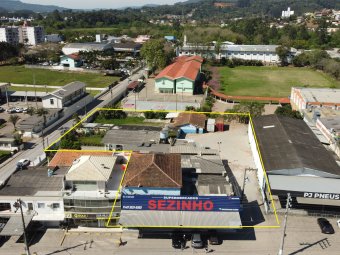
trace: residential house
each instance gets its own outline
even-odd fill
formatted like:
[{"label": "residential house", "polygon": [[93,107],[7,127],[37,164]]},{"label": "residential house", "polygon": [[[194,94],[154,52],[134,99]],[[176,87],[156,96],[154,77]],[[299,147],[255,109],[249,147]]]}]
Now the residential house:
[{"label": "residential house", "polygon": [[68,55],[62,55],[60,58],[60,65],[62,65],[64,67],[76,68],[82,66],[83,62],[78,54],[72,54]]},{"label": "residential house", "polygon": [[[50,162],[50,166],[68,167],[64,182],[63,193],[63,198],[65,210],[65,216],[68,220],[69,224],[78,226],[99,227],[104,227],[108,219],[120,185],[126,166],[129,155],[125,154],[116,154],[100,152],[87,153],[89,152],[58,152]],[[120,212],[120,195],[116,203],[116,213]]]},{"label": "residential house", "polygon": [[46,96],[42,97],[42,103],[44,108],[51,109],[63,109],[63,107],[68,106],[72,104],[76,101],[78,100],[86,94],[86,84],[82,82],[76,81],[78,82],[73,82],[66,85],[61,88],[56,90],[53,92],[47,94]]},{"label": "residential house", "polygon": [[123,194],[132,195],[180,195],[182,186],[182,180],[181,157],[179,154],[166,154],[154,153],[146,154],[132,153],[123,183]]},{"label": "residential house", "polygon": [[0,150],[3,151],[7,151],[16,152],[23,148],[23,145],[18,144],[18,142],[14,137],[10,136],[0,136]]},{"label": "residential house", "polygon": [[206,128],[206,117],[204,114],[194,113],[180,113],[177,118],[175,118],[173,125],[175,127],[179,129],[179,134],[187,134],[198,133],[202,134]]},{"label": "residential house", "polygon": [[1,230],[1,235],[14,236],[21,236],[23,232],[23,229],[15,229],[15,224],[21,223],[20,209],[16,208],[16,203],[19,198],[22,202],[22,209],[27,227],[31,221],[40,223],[46,226],[51,226],[58,227],[60,222],[64,221],[64,208],[62,194],[63,184],[63,180],[66,169],[62,168],[57,169],[45,167],[38,167],[30,168],[17,172],[12,175],[8,181],[0,190],[0,217],[3,219],[8,220],[6,226]]},{"label": "residential house", "polygon": [[54,43],[58,43],[63,41],[63,39],[61,35],[57,34],[48,34],[50,35],[45,35],[45,42]]},{"label": "residential house", "polygon": [[155,91],[159,93],[184,94],[194,94],[199,93],[200,89],[201,81],[201,77],[200,73],[203,60],[200,56],[188,57],[183,56],[176,59],[174,63],[168,66],[164,69],[156,76],[155,81]]}]

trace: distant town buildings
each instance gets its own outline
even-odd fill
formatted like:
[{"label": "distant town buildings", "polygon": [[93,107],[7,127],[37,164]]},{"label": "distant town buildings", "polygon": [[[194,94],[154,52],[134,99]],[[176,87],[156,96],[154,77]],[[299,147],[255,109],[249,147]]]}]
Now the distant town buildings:
[{"label": "distant town buildings", "polygon": [[287,8],[289,9],[282,11],[282,13],[281,17],[284,18],[288,18],[292,16],[293,14],[294,16],[294,11],[290,9],[290,7]]},{"label": "distant town buildings", "polygon": [[[226,59],[234,59],[253,60],[260,61],[266,64],[276,64],[280,62],[280,58],[276,52],[276,50],[279,45],[237,45],[227,41],[222,43],[221,45],[217,45],[216,42],[212,42],[209,44],[203,44],[191,43],[187,42],[187,38],[188,37],[184,36],[184,41],[183,46],[177,48],[177,52],[178,56],[191,56],[198,55],[206,58],[219,59],[225,58]],[[297,52],[297,49],[291,48],[289,53],[287,57],[287,61],[290,62]]]},{"label": "distant town buildings", "polygon": [[21,43],[29,45],[36,45],[44,42],[45,40],[44,30],[43,27],[39,26],[29,26],[26,25],[22,26],[12,26],[0,27],[0,41],[5,42],[12,44],[16,44]]},{"label": "distant town buildings", "polygon": [[19,31],[18,27],[14,26],[8,26],[6,27],[0,27],[0,42],[6,42],[14,45],[19,43]]},{"label": "distant town buildings", "polygon": [[59,34],[48,34],[50,35],[45,35],[45,42],[56,43],[58,43],[64,40],[63,39]]}]

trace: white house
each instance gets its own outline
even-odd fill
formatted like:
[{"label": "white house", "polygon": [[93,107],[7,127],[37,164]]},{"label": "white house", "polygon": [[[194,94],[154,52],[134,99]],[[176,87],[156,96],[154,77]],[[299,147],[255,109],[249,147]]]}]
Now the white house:
[{"label": "white house", "polygon": [[60,222],[64,220],[64,208],[62,195],[64,172],[65,174],[65,169],[57,169],[49,170],[50,174],[48,175],[48,167],[37,167],[35,168],[30,168],[27,170],[15,172],[11,177],[4,187],[0,189],[0,217],[2,218],[9,219],[5,227],[1,232],[1,234],[8,233],[9,236],[14,235],[20,236],[22,233],[16,233],[13,229],[13,219],[17,219],[16,225],[21,222],[20,215],[20,209],[16,208],[16,203],[19,198],[22,202],[22,208],[27,226],[32,221],[37,221],[47,226],[58,226]]},{"label": "white house", "polygon": [[62,109],[66,106],[73,104],[74,102],[84,96],[86,92],[86,84],[82,82],[72,82],[53,92],[47,94],[46,96],[42,97],[42,103],[44,108],[51,109]]}]

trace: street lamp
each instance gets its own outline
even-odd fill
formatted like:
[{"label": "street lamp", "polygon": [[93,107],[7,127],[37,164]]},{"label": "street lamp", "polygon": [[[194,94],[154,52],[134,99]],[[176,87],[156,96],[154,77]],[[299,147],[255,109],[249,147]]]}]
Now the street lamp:
[{"label": "street lamp", "polygon": [[17,202],[14,203],[14,207],[18,210],[20,208],[22,222],[23,228],[23,233],[24,241],[25,245],[26,255],[30,255],[30,252],[27,240],[26,231],[25,222],[23,214],[22,205],[22,201],[21,199],[17,199]]}]

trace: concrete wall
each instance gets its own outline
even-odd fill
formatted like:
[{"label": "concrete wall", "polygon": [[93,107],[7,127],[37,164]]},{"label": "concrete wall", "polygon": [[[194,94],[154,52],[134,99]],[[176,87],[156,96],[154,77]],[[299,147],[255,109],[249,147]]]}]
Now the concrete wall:
[{"label": "concrete wall", "polygon": [[[48,95],[42,99],[42,102],[43,108],[52,109],[62,109],[63,107],[63,103],[61,98],[58,98],[52,95]],[[53,100],[53,105],[51,101],[51,100]]]},{"label": "concrete wall", "polygon": [[265,207],[265,211],[268,212],[269,208],[268,201],[266,201],[265,190],[266,188],[265,171],[262,165],[259,152],[257,148],[256,142],[252,128],[251,124],[249,124],[248,127],[248,136],[251,149],[253,157],[254,162],[257,169],[257,176],[260,188],[260,192],[262,197],[262,203],[263,201]]},{"label": "concrete wall", "polygon": [[[47,197],[49,196],[43,197],[26,197],[14,196],[16,197],[10,196],[1,196],[0,199],[0,203],[10,203],[11,207],[11,211],[4,211],[0,212],[0,216],[2,214],[9,214],[14,213],[18,210],[14,207],[14,204],[17,200],[19,198],[23,201],[22,204],[22,208],[24,213],[28,212],[28,203],[32,203],[33,207],[33,211],[34,211],[36,215],[39,215],[39,218],[44,218],[44,214],[46,217],[51,218],[51,215],[56,214],[60,216],[64,214],[64,206],[62,197]],[[58,204],[60,208],[54,208],[53,209],[52,204]]]}]

